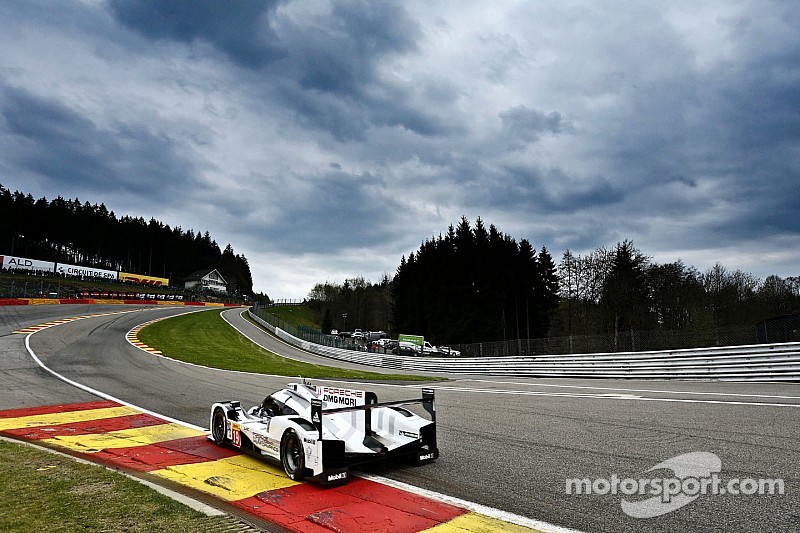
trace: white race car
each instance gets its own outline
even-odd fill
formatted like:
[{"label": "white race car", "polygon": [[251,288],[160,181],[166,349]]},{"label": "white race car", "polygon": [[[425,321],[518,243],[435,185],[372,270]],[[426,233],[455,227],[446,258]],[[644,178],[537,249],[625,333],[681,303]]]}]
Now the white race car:
[{"label": "white race car", "polygon": [[[432,389],[422,389],[422,398],[380,403],[374,393],[343,388],[291,383],[287,387],[267,396],[263,402],[245,411],[238,401],[224,401],[213,404],[210,418],[211,438],[219,445],[229,445],[257,456],[281,464],[289,478],[299,481],[308,478],[323,484],[341,483],[349,480],[351,466],[395,456],[409,456],[416,465],[434,461],[439,455],[436,440],[434,393]],[[419,403],[431,419],[420,416],[404,407]]]}]

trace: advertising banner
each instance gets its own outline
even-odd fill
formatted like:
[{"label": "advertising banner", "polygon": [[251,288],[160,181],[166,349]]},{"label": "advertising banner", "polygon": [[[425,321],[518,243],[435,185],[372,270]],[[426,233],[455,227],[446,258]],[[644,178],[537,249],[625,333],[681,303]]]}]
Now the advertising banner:
[{"label": "advertising banner", "polygon": [[119,280],[148,285],[153,286],[169,286],[169,279],[165,278],[126,273],[124,272],[119,272]]},{"label": "advertising banner", "polygon": [[59,263],[56,268],[56,272],[69,277],[76,277],[101,278],[111,280],[117,280],[117,272],[113,271],[80,266],[64,264]]},{"label": "advertising banner", "polygon": [[421,347],[424,345],[424,337],[419,335],[399,334],[398,337],[398,342],[407,342],[415,345]]},{"label": "advertising banner", "polygon": [[55,271],[55,262],[50,262],[12,256],[0,256],[0,262],[3,268],[7,270],[43,271],[51,273]]}]

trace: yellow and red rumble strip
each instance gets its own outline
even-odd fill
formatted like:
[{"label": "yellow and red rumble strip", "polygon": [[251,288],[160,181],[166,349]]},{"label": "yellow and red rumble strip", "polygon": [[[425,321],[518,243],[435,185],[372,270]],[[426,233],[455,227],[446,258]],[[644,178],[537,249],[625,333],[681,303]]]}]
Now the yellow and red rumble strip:
[{"label": "yellow and red rumble strip", "polygon": [[126,334],[126,340],[133,346],[149,353],[160,355],[163,353],[156,349],[149,346],[138,339],[138,333],[146,326],[159,320],[154,320],[141,324],[137,326],[131,330]]},{"label": "yellow and red rumble strip", "polygon": [[252,514],[297,532],[364,531],[408,533],[422,531],[451,532],[505,531],[533,531],[528,528],[509,523],[362,478],[355,478],[345,485],[327,488],[293,482],[277,467],[231,449],[219,447],[208,440],[204,432],[171,422],[112,401],[98,401],[86,403],[38,407],[0,411],[0,435],[67,449],[99,463],[147,473],[212,495]]},{"label": "yellow and red rumble strip", "polygon": [[117,304],[140,305],[192,306],[203,307],[242,307],[242,304],[219,303],[213,302],[188,302],[157,300],[138,300],[104,299],[52,298],[0,298],[0,306],[33,305],[83,304]]}]

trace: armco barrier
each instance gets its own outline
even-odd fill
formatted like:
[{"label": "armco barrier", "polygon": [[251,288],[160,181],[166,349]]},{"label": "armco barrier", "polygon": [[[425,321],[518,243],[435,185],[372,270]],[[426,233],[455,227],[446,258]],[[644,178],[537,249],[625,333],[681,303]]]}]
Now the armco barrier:
[{"label": "armco barrier", "polygon": [[800,381],[800,343],[773,344],[666,351],[588,354],[491,357],[411,357],[349,350],[325,346],[302,340],[268,323],[250,311],[249,316],[284,341],[315,354],[337,360],[363,364],[387,369],[435,373],[543,377],[657,379],[668,379],[742,381]]}]

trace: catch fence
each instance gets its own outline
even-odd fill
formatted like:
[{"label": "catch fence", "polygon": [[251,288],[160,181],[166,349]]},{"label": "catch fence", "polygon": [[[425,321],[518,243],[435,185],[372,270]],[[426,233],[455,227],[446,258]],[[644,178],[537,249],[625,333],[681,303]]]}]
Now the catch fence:
[{"label": "catch fence", "polygon": [[465,357],[513,356],[545,354],[552,355],[562,355],[580,353],[600,353],[633,352],[701,348],[719,346],[732,346],[760,344],[770,342],[789,342],[798,338],[767,338],[759,339],[756,326],[731,326],[702,330],[658,330],[640,331],[632,330],[620,332],[616,335],[575,335],[530,339],[516,339],[512,340],[453,345]]},{"label": "catch fence", "polygon": [[[635,352],[691,349],[724,346],[743,346],[800,341],[800,315],[789,315],[778,319],[771,319],[755,325],[720,327],[702,330],[658,330],[640,331],[632,330],[606,335],[577,335],[450,345],[460,352],[460,357],[493,357]],[[319,330],[306,327],[297,327],[277,318],[269,312],[269,306],[257,305],[251,311],[271,325],[279,328],[300,339],[325,346],[364,351],[364,346],[350,339],[327,335]]]},{"label": "catch fence", "polygon": [[278,318],[269,312],[269,308],[285,305],[298,305],[279,302],[264,304],[257,303],[251,308],[250,312],[258,317],[268,324],[274,327],[282,330],[299,339],[316,344],[329,347],[353,350],[364,350],[363,346],[357,343],[351,338],[344,338],[337,336],[325,334],[320,330],[304,326],[295,326],[283,320]]}]

